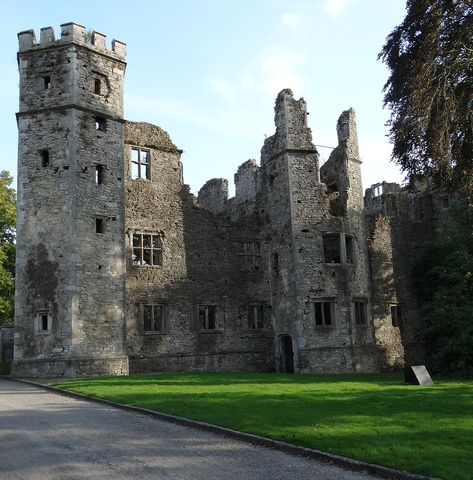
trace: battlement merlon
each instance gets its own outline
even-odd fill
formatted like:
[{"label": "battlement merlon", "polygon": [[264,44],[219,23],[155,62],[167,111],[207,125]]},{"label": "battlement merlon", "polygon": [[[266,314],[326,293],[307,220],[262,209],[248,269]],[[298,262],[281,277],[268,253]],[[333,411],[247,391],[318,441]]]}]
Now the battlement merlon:
[{"label": "battlement merlon", "polygon": [[111,50],[106,48],[106,35],[95,31],[87,32],[85,27],[73,22],[61,24],[61,37],[56,40],[53,27],[45,27],[40,29],[40,42],[36,43],[36,37],[35,33],[32,29],[24,31],[18,33],[19,45],[19,52],[21,53],[33,49],[38,49],[47,48],[52,46],[73,43],[93,49],[105,54],[124,61],[126,56],[126,44],[120,41],[114,39],[111,46]]}]

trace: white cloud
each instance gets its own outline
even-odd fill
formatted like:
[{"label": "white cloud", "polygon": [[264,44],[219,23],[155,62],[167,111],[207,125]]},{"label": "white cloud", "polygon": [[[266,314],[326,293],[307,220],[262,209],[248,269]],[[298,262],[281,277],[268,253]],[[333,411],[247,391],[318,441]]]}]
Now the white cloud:
[{"label": "white cloud", "polygon": [[324,7],[326,12],[334,17],[343,13],[351,6],[357,3],[357,0],[325,0],[325,4]]},{"label": "white cloud", "polygon": [[298,26],[300,23],[301,18],[298,14],[294,13],[285,13],[281,15],[281,20],[284,25],[290,28],[294,28]]},{"label": "white cloud", "polygon": [[306,64],[307,60],[305,55],[300,51],[296,51],[276,45],[272,45],[261,59],[261,65],[263,76],[263,83],[266,92],[273,96],[277,94],[279,90],[286,88],[290,88],[294,90],[301,91],[303,82],[297,70]]},{"label": "white cloud", "polygon": [[209,77],[208,79],[212,90],[227,101],[232,102],[236,99],[236,89],[226,80],[222,78]]}]

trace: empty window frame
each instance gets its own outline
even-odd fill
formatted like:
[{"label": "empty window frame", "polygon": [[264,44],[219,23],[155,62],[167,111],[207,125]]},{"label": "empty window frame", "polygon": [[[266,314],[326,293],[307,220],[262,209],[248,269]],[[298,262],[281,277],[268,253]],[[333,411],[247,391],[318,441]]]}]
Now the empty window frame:
[{"label": "empty window frame", "polygon": [[357,325],[367,325],[367,302],[364,300],[356,300],[354,301],[355,323]]},{"label": "empty window frame", "polygon": [[334,301],[328,301],[322,300],[324,301],[314,301],[314,318],[316,326],[330,326],[334,325]]},{"label": "empty window frame", "polygon": [[337,264],[341,263],[340,237],[338,233],[336,234],[323,234],[323,245],[324,257],[325,263],[333,263]]},{"label": "empty window frame", "polygon": [[260,305],[248,305],[248,329],[260,329],[264,327],[264,306]]},{"label": "empty window frame", "polygon": [[105,219],[100,217],[96,217],[95,221],[96,223],[96,233],[99,234],[104,234],[105,232]]},{"label": "empty window frame", "polygon": [[257,241],[251,241],[249,242],[239,242],[237,245],[240,268],[244,270],[248,270],[257,271],[261,270],[262,257],[260,243]]},{"label": "empty window frame", "polygon": [[51,87],[51,78],[48,74],[48,76],[43,76],[43,86],[45,90],[49,90]]},{"label": "empty window frame", "polygon": [[98,185],[100,185],[104,184],[105,180],[105,167],[102,165],[98,164],[97,166],[96,164],[95,175],[95,183]]},{"label": "empty window frame", "polygon": [[48,167],[50,162],[50,158],[49,151],[45,149],[40,151],[39,150],[40,161],[41,167]]},{"label": "empty window frame", "polygon": [[381,184],[382,185],[377,185],[377,186],[373,188],[372,193],[373,191],[373,196],[376,197],[381,196],[383,193],[383,185]]},{"label": "empty window frame", "polygon": [[94,93],[98,95],[101,95],[102,88],[101,83],[101,79],[97,78],[95,78],[94,81]]},{"label": "empty window frame", "polygon": [[201,330],[212,330],[216,329],[216,305],[198,305],[197,310],[198,308],[198,325]]},{"label": "empty window frame", "polygon": [[143,332],[148,333],[165,333],[164,314],[164,305],[156,305],[142,304],[141,307],[141,316]]},{"label": "empty window frame", "polygon": [[95,130],[98,131],[105,131],[106,129],[106,119],[102,117],[95,117]]},{"label": "empty window frame", "polygon": [[390,308],[391,312],[391,318],[392,326],[396,327],[400,327],[402,323],[403,317],[403,313],[401,305],[397,304],[393,304]]},{"label": "empty window frame", "polygon": [[136,147],[131,147],[131,173],[132,179],[144,179],[151,180],[150,171],[150,152],[149,150]]},{"label": "empty window frame", "polygon": [[150,266],[161,266],[163,262],[163,251],[162,236],[158,234],[134,233],[132,240],[132,261],[133,265]]},{"label": "empty window frame", "polygon": [[36,325],[36,329],[38,334],[46,334],[50,332],[51,328],[52,320],[48,311],[41,311],[37,313]]}]

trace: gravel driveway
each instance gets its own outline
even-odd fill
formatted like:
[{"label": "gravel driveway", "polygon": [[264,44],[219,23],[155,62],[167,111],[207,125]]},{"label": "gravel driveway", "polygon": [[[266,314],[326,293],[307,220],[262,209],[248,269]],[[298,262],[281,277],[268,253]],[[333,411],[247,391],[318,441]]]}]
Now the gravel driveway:
[{"label": "gravel driveway", "polygon": [[91,402],[69,398],[28,385],[0,379],[0,479],[40,480],[109,479],[141,479],[223,480],[230,479],[299,480],[303,479],[332,480],[367,480],[375,478],[278,451],[252,445],[214,434],[157,420],[141,414],[126,412]]}]

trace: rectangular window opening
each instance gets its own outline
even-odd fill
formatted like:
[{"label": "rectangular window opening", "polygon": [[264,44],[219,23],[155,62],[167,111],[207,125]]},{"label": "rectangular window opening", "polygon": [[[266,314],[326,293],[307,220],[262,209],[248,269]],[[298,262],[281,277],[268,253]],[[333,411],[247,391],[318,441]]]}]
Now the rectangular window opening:
[{"label": "rectangular window opening", "polygon": [[98,95],[102,94],[101,93],[101,80],[98,78],[97,77],[94,81],[94,93]]},{"label": "rectangular window opening", "polygon": [[100,234],[104,234],[105,232],[105,219],[101,218],[96,218],[96,233]]},{"label": "rectangular window opening", "polygon": [[216,329],[216,309],[215,305],[198,305],[198,313],[199,325],[200,329],[205,330],[211,330]]},{"label": "rectangular window opening", "polygon": [[142,318],[143,328],[144,332],[164,333],[164,309],[163,305],[142,305]]},{"label": "rectangular window opening", "polygon": [[396,327],[400,327],[401,326],[403,313],[401,305],[391,305],[390,309],[391,311],[391,318],[392,326]]},{"label": "rectangular window opening", "polygon": [[367,306],[365,301],[356,301],[354,302],[355,312],[355,321],[356,325],[366,325],[367,323]]},{"label": "rectangular window opening", "polygon": [[103,165],[96,165],[96,168],[95,181],[97,185],[100,185],[104,183],[105,175],[105,169]]},{"label": "rectangular window opening", "polygon": [[49,155],[49,151],[47,150],[42,150],[38,153],[40,154],[41,165],[43,168],[49,166],[50,157]]},{"label": "rectangular window opening", "polygon": [[247,242],[241,242],[237,243],[237,251],[239,259],[240,268],[244,270],[260,271],[262,267],[262,259],[260,242],[256,241],[251,241]]},{"label": "rectangular window opening", "polygon": [[314,303],[315,326],[328,326],[333,325],[333,301],[318,301]]},{"label": "rectangular window opening", "polygon": [[323,234],[323,246],[325,263],[334,263],[338,264],[341,263],[340,240],[340,234]]},{"label": "rectangular window opening", "polygon": [[43,78],[43,82],[44,88],[45,90],[49,90],[51,87],[51,77],[49,76],[44,76]]},{"label": "rectangular window opening", "polygon": [[145,179],[150,180],[150,150],[133,147],[131,150],[131,173],[132,179]]},{"label": "rectangular window opening", "polygon": [[38,333],[47,333],[50,331],[51,325],[51,321],[50,316],[48,311],[42,311],[44,312],[39,312],[37,316],[37,324],[36,328]]},{"label": "rectangular window opening", "polygon": [[259,329],[263,328],[264,324],[264,307],[260,305],[250,305],[248,308],[248,327],[251,329]]},{"label": "rectangular window opening", "polygon": [[162,235],[158,234],[154,234],[134,233],[132,240],[132,261],[133,265],[142,266],[161,266],[163,263],[163,246]]}]

